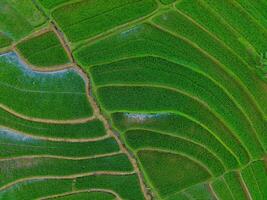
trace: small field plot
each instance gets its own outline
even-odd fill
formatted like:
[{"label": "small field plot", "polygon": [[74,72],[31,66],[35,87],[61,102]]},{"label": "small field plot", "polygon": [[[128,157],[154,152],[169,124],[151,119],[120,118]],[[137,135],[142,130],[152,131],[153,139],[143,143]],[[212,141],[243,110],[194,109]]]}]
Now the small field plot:
[{"label": "small field plot", "polygon": [[49,31],[38,36],[23,41],[17,45],[17,47],[23,57],[31,64],[37,67],[48,67],[62,65],[69,63],[69,60],[67,55],[63,47],[55,33],[53,31]]},{"label": "small field plot", "polygon": [[16,53],[7,53],[0,56],[0,89],[1,87],[0,101],[3,106],[15,112],[28,117],[59,120],[74,119],[90,117],[92,114],[92,109],[88,101],[85,86],[85,82],[81,76],[73,69],[69,69],[52,72],[37,72],[30,68],[22,61],[19,58]]}]

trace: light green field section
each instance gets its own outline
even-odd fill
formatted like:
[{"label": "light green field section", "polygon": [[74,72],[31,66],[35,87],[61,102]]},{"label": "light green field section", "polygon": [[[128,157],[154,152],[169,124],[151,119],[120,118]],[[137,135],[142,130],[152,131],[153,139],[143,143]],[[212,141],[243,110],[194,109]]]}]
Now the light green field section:
[{"label": "light green field section", "polygon": [[0,86],[1,90],[0,99],[1,104],[11,109],[15,112],[29,117],[60,120],[84,118],[88,117],[92,115],[92,109],[87,98],[85,86],[85,82],[81,76],[73,69],[69,69],[53,72],[38,72],[31,69],[24,63],[21,61],[15,53],[8,53],[0,56],[0,75],[1,79]]},{"label": "light green field section", "polygon": [[32,1],[26,0],[1,0],[0,5],[0,31],[13,40],[16,41],[26,36],[37,29],[46,22],[46,19],[41,12],[37,9]]},{"label": "light green field section", "polygon": [[67,55],[62,45],[54,32],[50,31],[40,35],[26,40],[21,42],[17,46],[22,56],[31,64],[36,66],[37,67],[49,67],[57,65],[61,65],[69,63],[69,60]]}]

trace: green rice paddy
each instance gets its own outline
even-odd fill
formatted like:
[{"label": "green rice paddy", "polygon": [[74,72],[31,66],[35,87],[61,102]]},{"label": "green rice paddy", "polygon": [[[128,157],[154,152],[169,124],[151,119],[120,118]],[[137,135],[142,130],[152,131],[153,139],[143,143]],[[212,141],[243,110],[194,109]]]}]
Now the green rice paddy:
[{"label": "green rice paddy", "polygon": [[0,200],[56,199],[69,200],[116,200],[267,200],[267,182],[266,163],[267,139],[266,135],[267,119],[267,0],[73,0],[1,0],[0,5]]}]

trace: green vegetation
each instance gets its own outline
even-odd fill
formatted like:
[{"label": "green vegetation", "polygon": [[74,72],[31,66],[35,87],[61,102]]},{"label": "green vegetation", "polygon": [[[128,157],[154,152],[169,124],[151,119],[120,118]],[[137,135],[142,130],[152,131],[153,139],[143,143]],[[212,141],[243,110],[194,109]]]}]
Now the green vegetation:
[{"label": "green vegetation", "polygon": [[18,40],[26,36],[32,32],[46,22],[46,19],[38,9],[37,9],[32,1],[24,0],[1,0],[0,5],[0,31],[6,35],[13,40],[17,41]]},{"label": "green vegetation", "polygon": [[121,176],[107,175],[98,175],[96,176],[88,176],[77,178],[76,184],[76,188],[81,190],[84,189],[93,188],[97,188],[108,189],[113,191],[119,195],[122,199],[133,200],[143,200],[144,198],[140,190],[140,188],[134,186],[139,184],[138,180],[136,175],[125,175]]},{"label": "green vegetation", "polygon": [[84,80],[74,69],[63,70],[55,72],[38,72],[34,71],[27,66],[20,60],[18,58],[16,54],[12,53],[8,53],[0,56],[0,72],[1,82],[0,86],[1,90],[0,98],[0,102],[13,111],[29,117],[51,119],[70,119],[85,118],[92,115],[92,109],[87,99]]},{"label": "green vegetation", "polygon": [[11,45],[12,41],[11,39],[4,34],[2,33],[0,33],[0,48],[6,47],[10,45]]},{"label": "green vegetation", "polygon": [[[0,58],[0,199],[8,200],[35,199],[77,199],[166,200],[267,200],[267,183],[266,162],[267,140],[266,134],[267,120],[267,0],[108,0],[39,0],[29,1],[3,0],[0,4],[0,48],[3,52]],[[29,62],[30,68],[18,56]]]},{"label": "green vegetation", "polygon": [[113,200],[117,199],[111,194],[102,192],[82,192],[80,193],[68,194],[68,195],[56,198],[56,199],[61,200],[83,200],[87,199],[90,200],[88,199],[97,200]]},{"label": "green vegetation", "polygon": [[50,31],[42,34],[33,38],[23,41],[17,45],[17,47],[21,53],[24,58],[33,65],[40,67],[47,67],[57,65],[62,65],[68,63],[69,61],[68,57],[59,40],[54,32]]},{"label": "green vegetation", "polygon": [[58,8],[52,11],[52,15],[68,38],[71,42],[75,42],[92,37],[115,27],[149,14],[156,9],[157,5],[154,0],[112,0],[108,2],[104,0],[100,0],[94,1],[83,0],[78,2],[71,3],[64,6]]},{"label": "green vegetation", "polygon": [[46,196],[58,194],[67,192],[72,191],[72,179],[48,179],[42,178],[44,179],[33,179],[18,183],[5,190],[1,191],[0,190],[0,195],[1,199],[5,200],[16,199],[34,199]]},{"label": "green vegetation", "polygon": [[58,141],[47,141],[43,139],[38,139],[28,136],[23,136],[18,133],[2,129],[0,132],[0,154],[2,158],[10,158],[14,157],[23,156],[49,155],[56,156],[79,157],[94,156],[98,155],[111,153],[120,151],[116,143],[115,139],[111,138],[95,141],[85,142],[69,142],[69,143]]},{"label": "green vegetation", "polygon": [[108,157],[75,160],[54,158],[45,158],[47,157],[39,158],[20,158],[12,160],[6,160],[0,161],[0,169],[2,173],[0,176],[0,187],[13,182],[16,180],[22,179],[26,177],[44,176],[48,174],[51,176],[65,176],[75,174],[79,174],[102,171],[123,172],[130,172],[133,170],[131,165],[127,157],[123,154],[114,156]]},{"label": "green vegetation", "polygon": [[[154,150],[143,150],[138,152],[138,156],[146,174],[148,175],[152,185],[159,189],[158,191],[162,197],[167,195],[171,195],[178,190],[182,189],[199,182],[207,180],[211,175],[202,167],[190,159],[184,157],[177,154],[173,154]],[[171,176],[167,175],[170,173],[173,175]],[[183,162],[183,165],[179,164]],[[190,176],[187,175],[190,174]]]},{"label": "green vegetation", "polygon": [[55,138],[73,138],[77,139],[82,138],[92,138],[99,137],[105,135],[105,130],[102,122],[96,119],[88,122],[78,123],[72,124],[64,123],[66,124],[47,123],[43,123],[30,121],[17,117],[2,109],[0,109],[0,120],[1,126],[9,127],[16,130],[36,136],[43,136]]}]

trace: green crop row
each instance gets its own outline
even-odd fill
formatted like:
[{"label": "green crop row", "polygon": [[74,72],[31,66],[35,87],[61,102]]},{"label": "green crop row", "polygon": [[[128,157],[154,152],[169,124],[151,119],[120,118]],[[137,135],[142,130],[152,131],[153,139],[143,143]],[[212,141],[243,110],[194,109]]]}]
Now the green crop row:
[{"label": "green crop row", "polygon": [[36,72],[29,68],[23,63],[19,59],[15,53],[8,53],[0,56],[0,75],[1,79],[0,86],[1,91],[0,98],[1,103],[18,113],[31,117],[53,119],[59,120],[60,119],[75,119],[88,117],[92,115],[92,109],[87,98],[85,88],[85,83],[81,76],[77,72],[72,69],[68,70],[63,70],[55,72]]},{"label": "green crop row", "polygon": [[[204,105],[192,98],[176,91],[160,87],[136,86],[110,86],[108,87],[102,87],[97,90],[98,99],[104,108],[110,112],[124,111],[139,112],[180,112],[185,114],[195,119],[208,127],[212,126],[216,126],[221,131],[226,129],[225,124],[216,116]],[[228,129],[228,130],[233,132],[229,134],[237,135],[238,134],[240,142],[248,149],[250,154],[254,157],[258,157],[262,156],[263,151],[258,143],[257,139],[250,134],[244,134],[244,132],[234,132]],[[221,129],[218,127],[222,127],[224,129]]]},{"label": "green crop row", "polygon": [[76,160],[63,159],[59,158],[37,158],[19,158],[12,160],[4,160],[0,161],[0,172],[1,170],[0,179],[0,187],[15,181],[21,179],[29,177],[42,176],[65,176],[74,174],[78,174],[102,171],[130,172],[134,169],[125,154],[120,154],[113,156],[96,158]]},{"label": "green crop row", "polygon": [[267,48],[267,43],[265,38],[267,37],[267,32],[255,19],[243,8],[236,2],[235,2],[228,0],[225,2],[223,2],[219,0],[203,0],[208,6],[216,12],[233,28],[242,35],[245,39],[249,41],[258,52],[265,52]]},{"label": "green crop row", "polygon": [[62,200],[86,200],[84,199],[91,200],[116,200],[116,197],[113,197],[115,196],[109,193],[99,192],[76,192],[78,193],[69,194],[64,196],[58,197],[55,199]]},{"label": "green crop row", "polygon": [[45,141],[47,140],[33,138],[29,136],[23,136],[18,133],[2,129],[0,129],[0,152],[1,158],[6,158],[22,156],[41,155],[52,155],[59,156],[78,157],[91,156],[109,153],[118,152],[119,148],[114,138],[109,138],[97,141],[87,142],[69,142]]},{"label": "green crop row", "polygon": [[[137,117],[131,117],[132,114],[114,113],[111,116],[113,121],[113,125],[117,128],[122,132],[124,132],[129,129],[129,130],[136,129],[142,129],[163,132],[170,135],[187,138],[187,139],[204,145],[208,148],[214,152],[224,161],[225,165],[231,168],[237,165],[235,158],[233,158],[233,154],[243,164],[249,161],[248,155],[244,148],[236,138],[231,135],[228,135],[224,132],[219,132],[212,135],[212,133],[198,124],[190,119],[186,118],[182,115],[169,113],[165,114],[164,113],[151,115],[143,113],[144,114],[137,114],[136,113]],[[222,142],[221,144],[218,140],[219,137]],[[232,154],[227,151],[230,149]],[[216,134],[217,138],[213,138]],[[228,160],[226,161],[227,156],[228,156]],[[138,115],[141,118],[139,120]],[[145,117],[143,120],[141,117]],[[135,115],[134,112],[132,115]]]},{"label": "green crop row", "polygon": [[[243,59],[239,58],[222,44],[213,36],[209,34],[205,31],[200,28],[191,21],[179,13],[175,11],[170,11],[153,18],[153,22],[156,23],[165,29],[172,32],[174,34],[185,37],[191,41],[195,44],[200,48],[219,61],[228,69],[238,77],[242,82],[250,91],[250,93],[254,95],[256,100],[263,99],[265,98],[261,91],[266,90],[266,86],[262,84],[262,81],[258,79],[256,73],[248,68],[242,60]],[[258,101],[264,110],[265,106],[265,101]],[[181,28],[178,27],[185,27]]]},{"label": "green crop row", "polygon": [[68,192],[73,192],[81,190],[100,189],[104,189],[111,190],[118,194],[121,198],[129,200],[142,200],[144,199],[143,195],[139,186],[139,182],[136,174],[131,175],[102,175],[88,176],[80,177],[75,179],[71,178],[67,179],[55,179],[51,178],[33,179],[17,183],[10,187],[5,190],[0,191],[0,198],[4,200],[17,199],[25,199],[30,200],[48,196],[52,195],[56,195]]},{"label": "green crop row", "polygon": [[181,138],[165,135],[154,131],[140,130],[133,130],[131,131],[127,131],[124,136],[127,143],[132,150],[135,151],[142,149],[151,148],[157,150],[157,149],[167,151],[178,154],[180,153],[186,155],[191,158],[193,158],[210,170],[213,175],[217,176],[223,173],[225,169],[221,161],[213,154],[204,147],[197,144]]},{"label": "green crop row", "polygon": [[263,200],[267,198],[267,179],[266,168],[263,161],[258,161],[251,163],[251,164],[241,171],[241,176],[242,174],[243,179],[252,199],[261,199]]},{"label": "green crop row", "polygon": [[24,58],[26,58],[28,62],[38,67],[47,67],[55,65],[62,65],[68,63],[69,61],[68,57],[59,40],[54,32],[50,31],[38,36],[31,38],[27,40],[23,41],[17,45],[17,47]]},{"label": "green crop row", "polygon": [[96,188],[109,189],[113,191],[119,195],[122,199],[133,200],[144,200],[144,197],[141,190],[139,186],[139,182],[138,178],[136,174],[132,175],[126,175],[118,176],[110,175],[90,176],[83,177],[77,178],[76,184],[76,188],[79,189]]},{"label": "green crop row", "polygon": [[[213,61],[197,48],[180,39],[148,25],[140,25],[126,31],[119,33],[90,45],[77,50],[74,54],[76,58],[83,66],[96,65],[103,63],[109,63],[114,61],[131,57],[139,57],[152,55],[163,58],[176,63],[188,63],[185,65],[204,74],[211,79],[217,82],[226,92],[230,93],[233,99],[242,109],[254,125],[260,139],[266,149],[266,137],[264,137],[264,130],[265,122],[260,111],[256,106],[255,102],[244,88],[241,88],[240,81],[229,75],[229,73],[225,71],[225,68],[215,67],[219,64]],[[255,138],[254,130],[249,132]],[[235,125],[236,130],[242,128],[242,127]],[[93,77],[94,80],[98,81],[98,78]]]},{"label": "green crop row", "polygon": [[44,123],[29,121],[15,116],[7,112],[0,108],[0,122],[1,126],[3,126],[20,131],[21,132],[29,134],[36,136],[42,136],[54,138],[73,138],[77,139],[82,138],[93,138],[103,136],[106,134],[104,126],[101,121],[96,119],[88,122],[72,124],[62,124]]},{"label": "green crop row", "polygon": [[[52,11],[52,15],[55,20],[71,42],[74,42],[88,38],[104,32],[115,27],[149,14],[158,7],[154,0],[112,0],[107,3],[105,0],[91,1],[86,0],[78,2],[68,4]],[[110,18],[114,19],[116,20],[110,20]]]}]

